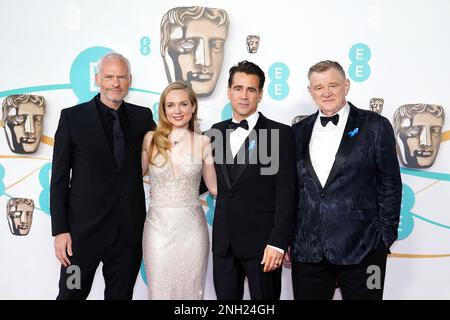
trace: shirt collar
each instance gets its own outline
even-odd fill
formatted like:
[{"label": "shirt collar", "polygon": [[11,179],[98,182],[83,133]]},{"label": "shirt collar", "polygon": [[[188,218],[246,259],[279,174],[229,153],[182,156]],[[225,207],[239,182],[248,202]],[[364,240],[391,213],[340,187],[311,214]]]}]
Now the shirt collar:
[{"label": "shirt collar", "polygon": [[[254,113],[246,118],[245,119],[247,120],[249,127],[249,131],[253,129],[255,126],[259,118],[259,112],[254,112]],[[232,120],[233,122],[237,123],[240,121],[237,121],[233,116]]]}]

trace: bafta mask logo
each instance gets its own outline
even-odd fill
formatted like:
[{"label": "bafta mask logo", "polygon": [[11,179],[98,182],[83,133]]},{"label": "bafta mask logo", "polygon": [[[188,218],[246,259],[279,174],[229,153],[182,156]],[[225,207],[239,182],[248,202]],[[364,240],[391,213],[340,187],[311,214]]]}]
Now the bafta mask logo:
[{"label": "bafta mask logo", "polygon": [[305,118],[309,116],[307,115],[298,115],[294,117],[291,122],[291,126],[292,126],[297,123],[304,119]]},{"label": "bafta mask logo", "polygon": [[44,97],[36,95],[23,94],[21,95],[10,95],[4,99],[2,107],[2,117],[5,134],[8,145],[13,153],[23,154],[32,153],[38,150],[43,132],[43,122],[45,111],[45,101]]},{"label": "bafta mask logo", "polygon": [[225,44],[228,34],[229,18],[225,10],[198,6],[191,7],[178,7],[170,9],[163,17],[161,23],[161,44],[160,49],[169,83],[179,80],[187,82],[199,97],[211,95],[214,90],[221,71],[224,57],[224,50]]},{"label": "bafta mask logo", "polygon": [[394,128],[397,144],[397,151],[402,164],[407,167],[418,169],[427,168],[433,165],[438,153],[441,140],[441,134],[445,116],[444,110],[442,106],[429,104],[409,104],[401,106],[397,109],[394,115]]},{"label": "bafta mask logo", "polygon": [[28,234],[30,230],[32,222],[34,207],[34,201],[30,199],[22,198],[11,198],[7,203],[7,217],[9,226],[11,231],[13,235],[24,236]]},{"label": "bafta mask logo", "polygon": [[384,99],[382,98],[371,98],[369,103],[370,109],[370,110],[379,114],[381,114],[383,109],[384,103]]},{"label": "bafta mask logo", "polygon": [[260,36],[256,35],[248,35],[246,39],[248,53],[256,53],[258,49],[260,40]]}]

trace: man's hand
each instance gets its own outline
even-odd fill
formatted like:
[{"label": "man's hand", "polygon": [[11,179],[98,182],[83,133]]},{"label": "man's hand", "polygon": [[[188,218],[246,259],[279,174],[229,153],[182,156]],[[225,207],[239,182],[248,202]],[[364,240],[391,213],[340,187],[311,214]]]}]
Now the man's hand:
[{"label": "man's hand", "polygon": [[280,252],[275,249],[268,246],[267,245],[264,251],[263,258],[260,264],[264,264],[264,268],[263,271],[265,272],[269,272],[274,270],[282,265],[283,253]]},{"label": "man's hand", "polygon": [[54,242],[55,252],[55,254],[57,258],[64,267],[68,267],[71,263],[67,256],[73,256],[72,247],[72,242],[70,233],[66,232],[68,233],[63,233],[56,235]]},{"label": "man's hand", "polygon": [[287,268],[291,268],[292,262],[290,257],[291,251],[290,247],[288,247],[287,251],[284,255],[283,262],[283,266]]}]

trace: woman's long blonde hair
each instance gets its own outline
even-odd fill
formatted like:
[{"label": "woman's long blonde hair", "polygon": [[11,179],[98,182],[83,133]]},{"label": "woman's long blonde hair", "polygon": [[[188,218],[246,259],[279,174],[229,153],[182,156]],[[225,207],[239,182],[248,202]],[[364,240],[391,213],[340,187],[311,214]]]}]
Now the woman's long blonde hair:
[{"label": "woman's long blonde hair", "polygon": [[[182,81],[175,81],[167,86],[161,94],[158,110],[159,121],[148,150],[147,151],[150,164],[155,165],[154,159],[159,152],[164,158],[164,165],[168,160],[168,152],[171,148],[171,143],[168,137],[172,131],[173,127],[168,120],[166,115],[165,108],[166,98],[169,92],[176,90],[184,90],[188,94],[190,102],[194,107],[194,111],[191,119],[189,122],[188,129],[193,133],[195,128],[195,123],[197,120],[197,114],[198,104],[196,95],[189,85]],[[157,151],[154,153],[154,148]]]}]

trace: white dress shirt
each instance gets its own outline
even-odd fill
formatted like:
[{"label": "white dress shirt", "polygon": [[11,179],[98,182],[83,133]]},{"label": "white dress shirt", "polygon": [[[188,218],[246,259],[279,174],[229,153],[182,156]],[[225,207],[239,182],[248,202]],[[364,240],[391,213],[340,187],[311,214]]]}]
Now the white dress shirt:
[{"label": "white dress shirt", "polygon": [[336,154],[340,145],[349,114],[350,107],[349,107],[348,103],[338,112],[339,116],[339,120],[337,125],[334,125],[330,120],[325,127],[323,127],[320,120],[320,116],[325,116],[320,110],[314,125],[309,145],[309,149],[312,165],[323,188],[324,187],[329,175],[334,162]]},{"label": "white dress shirt", "polygon": [[[244,142],[249,135],[251,131],[255,126],[259,118],[259,114],[257,111],[245,119],[248,121],[249,130],[244,129],[241,127],[239,127],[233,131],[230,135],[230,147],[232,152],[233,158],[235,157]],[[272,248],[284,254],[284,250],[280,248],[269,245],[267,246]],[[236,123],[240,122],[234,118],[231,120]]]},{"label": "white dress shirt", "polygon": [[[248,122],[249,130],[244,129],[241,127],[239,127],[232,132],[231,131],[230,138],[230,145],[233,157],[234,158],[238,152],[244,142],[249,135],[251,131],[255,126],[259,117],[259,114],[260,113],[256,112],[246,118],[247,122]],[[233,117],[232,122],[239,123],[239,121],[234,118]]]}]

